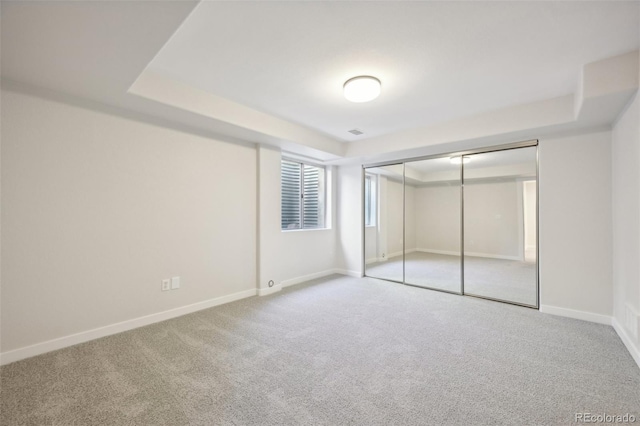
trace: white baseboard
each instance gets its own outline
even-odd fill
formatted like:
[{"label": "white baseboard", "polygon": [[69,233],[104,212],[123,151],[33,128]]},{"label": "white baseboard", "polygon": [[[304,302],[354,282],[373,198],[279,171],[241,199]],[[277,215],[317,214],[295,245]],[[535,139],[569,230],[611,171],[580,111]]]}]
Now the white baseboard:
[{"label": "white baseboard", "polygon": [[257,289],[257,292],[258,296],[266,296],[282,290],[282,283],[278,283],[270,287],[261,288]]},{"label": "white baseboard", "polygon": [[628,334],[622,325],[618,322],[615,316],[612,320],[612,325],[614,329],[624,344],[639,367],[640,367],[640,347],[634,344],[633,340]]},{"label": "white baseboard", "polygon": [[0,365],[3,365],[49,352],[115,334],[174,318],[205,309],[224,304],[256,295],[256,289],[251,289],[224,296],[161,312],[117,323],[70,335],[21,348],[5,352],[0,354]]},{"label": "white baseboard", "polygon": [[333,271],[337,274],[359,278],[363,277],[364,275],[361,271],[351,270],[340,269],[336,269]]},{"label": "white baseboard", "polygon": [[623,318],[621,323],[624,327],[628,335],[634,340],[639,340],[638,337],[639,336],[638,332],[640,328],[640,314],[636,310],[630,303],[625,303],[624,308]]},{"label": "white baseboard", "polygon": [[612,317],[610,316],[583,311],[576,310],[565,308],[558,307],[547,305],[540,305],[540,312],[544,313],[576,319],[607,325],[612,325]]},{"label": "white baseboard", "polygon": [[[402,256],[403,252],[404,251],[396,251],[398,252],[389,253],[387,254],[387,258],[390,258],[398,256]],[[406,250],[406,254],[409,254],[417,251],[419,249],[417,249],[413,248],[415,249],[410,249]]]},{"label": "white baseboard", "polygon": [[335,269],[326,270],[298,277],[282,281],[281,283],[282,287],[286,287],[291,286],[305,282],[315,279],[335,274]]},{"label": "white baseboard", "polygon": [[[259,288],[257,292],[258,296],[264,296],[272,294],[281,290],[284,288],[299,284],[310,281],[315,279],[324,277],[335,274],[341,274],[345,275],[358,274],[357,271],[347,271],[335,269],[331,269],[322,271],[297,277],[284,280],[277,284],[272,287]],[[354,276],[361,276],[359,275],[351,275]]]},{"label": "white baseboard", "polygon": [[345,275],[355,277],[362,277],[363,275],[361,272],[352,270],[336,269],[329,269],[327,270],[318,272],[281,281],[280,283],[273,286],[274,287],[259,288],[256,293],[260,296],[264,296],[272,294],[281,290],[284,288],[307,282],[315,279],[337,274]]},{"label": "white baseboard", "polygon": [[506,260],[521,261],[524,259],[523,258],[519,256],[515,256],[499,255],[486,253],[474,252],[465,251],[465,256],[478,257],[486,258],[501,259]]},{"label": "white baseboard", "polygon": [[[466,251],[465,256],[477,257],[498,259],[520,261],[524,260],[520,256],[516,256],[498,255],[494,254],[475,252],[470,252]],[[432,249],[419,248],[415,251],[428,253],[449,255],[456,256],[460,257],[460,251],[451,251]]]},{"label": "white baseboard", "polygon": [[418,248],[417,251],[420,252],[436,254],[450,255],[455,256],[460,256],[460,251],[450,251],[433,249],[423,248]]},{"label": "white baseboard", "polygon": [[631,337],[623,326],[619,323],[615,317],[599,314],[546,305],[540,305],[540,311],[544,313],[566,317],[612,326],[639,367],[640,367],[640,348],[636,345]]}]

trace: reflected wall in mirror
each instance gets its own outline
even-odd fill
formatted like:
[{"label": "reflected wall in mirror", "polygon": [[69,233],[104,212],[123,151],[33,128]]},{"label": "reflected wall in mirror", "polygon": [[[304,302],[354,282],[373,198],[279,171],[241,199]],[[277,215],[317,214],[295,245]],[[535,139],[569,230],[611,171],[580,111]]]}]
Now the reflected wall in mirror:
[{"label": "reflected wall in mirror", "polygon": [[537,210],[536,206],[537,180],[537,147],[529,147],[465,156],[464,169],[464,293],[537,307],[537,267],[536,263],[537,241],[536,234]]},{"label": "reflected wall in mirror", "polygon": [[405,184],[406,214],[405,238],[406,244],[405,267],[405,282],[412,285],[462,294],[461,273],[461,236],[460,232],[461,222],[461,166],[447,157],[410,162],[405,163]]},{"label": "reflected wall in mirror", "polygon": [[366,276],[399,282],[403,282],[403,251],[404,247],[403,232],[403,220],[404,188],[403,184],[404,164],[364,169],[364,216],[365,228],[364,233],[365,269]]}]

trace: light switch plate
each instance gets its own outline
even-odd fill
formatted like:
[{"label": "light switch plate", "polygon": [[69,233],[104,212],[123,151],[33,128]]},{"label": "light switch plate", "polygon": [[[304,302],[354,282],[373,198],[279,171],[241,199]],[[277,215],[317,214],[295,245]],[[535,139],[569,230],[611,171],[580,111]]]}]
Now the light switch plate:
[{"label": "light switch plate", "polygon": [[175,277],[172,277],[171,280],[171,288],[172,290],[181,288],[180,287],[180,277],[179,276]]}]

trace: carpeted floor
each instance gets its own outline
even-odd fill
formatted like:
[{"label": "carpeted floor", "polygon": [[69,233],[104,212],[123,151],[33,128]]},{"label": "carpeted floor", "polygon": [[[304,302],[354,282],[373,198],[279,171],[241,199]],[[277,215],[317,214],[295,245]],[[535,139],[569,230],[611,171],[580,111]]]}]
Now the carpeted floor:
[{"label": "carpeted floor", "polygon": [[543,314],[535,310],[473,298],[468,298],[366,278],[362,279],[335,276],[286,289],[268,297],[254,297],[8,365],[0,369],[2,387],[0,421],[2,425],[458,425],[526,425],[573,424],[575,412],[640,415],[640,371],[611,327]]},{"label": "carpeted floor", "polygon": [[[465,256],[465,292],[482,296],[531,305],[536,305],[536,262],[527,262],[479,257]],[[415,285],[457,292],[461,290],[461,278],[460,257],[448,255],[419,252],[414,252],[406,255],[405,273],[407,283]],[[402,281],[402,256],[396,256],[385,262],[378,262],[367,265],[367,275],[372,277]]]}]

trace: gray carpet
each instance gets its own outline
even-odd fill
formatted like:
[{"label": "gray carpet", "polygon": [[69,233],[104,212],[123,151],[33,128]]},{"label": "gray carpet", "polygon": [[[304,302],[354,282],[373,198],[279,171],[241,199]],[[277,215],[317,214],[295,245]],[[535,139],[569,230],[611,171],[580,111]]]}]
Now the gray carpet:
[{"label": "gray carpet", "polygon": [[[499,259],[465,256],[465,292],[487,297],[531,305],[536,305],[536,262],[525,262]],[[405,275],[406,282],[410,284],[456,292],[460,292],[461,273],[460,268],[460,257],[456,256],[419,252],[406,254]],[[402,281],[402,256],[396,256],[385,262],[374,263],[367,265],[367,275],[372,277]]]},{"label": "gray carpet", "polygon": [[547,315],[535,310],[405,286],[368,278],[334,277],[292,287],[268,297],[254,297],[1,367],[1,425],[260,425],[515,425],[572,424],[576,412],[623,414],[629,412],[640,418],[640,371],[611,327]]}]

